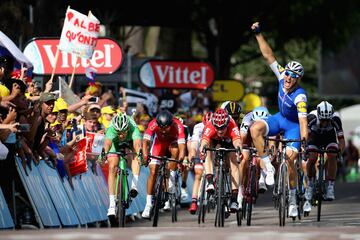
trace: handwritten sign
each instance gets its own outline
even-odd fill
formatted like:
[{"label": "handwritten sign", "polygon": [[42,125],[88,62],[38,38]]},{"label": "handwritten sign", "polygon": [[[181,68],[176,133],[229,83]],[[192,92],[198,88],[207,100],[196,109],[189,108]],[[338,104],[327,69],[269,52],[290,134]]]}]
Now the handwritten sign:
[{"label": "handwritten sign", "polygon": [[65,16],[64,25],[62,31],[59,45],[59,49],[63,51],[75,54],[80,57],[88,59],[91,59],[96,45],[99,34],[100,28],[100,22],[90,11],[88,16],[85,15],[75,10],[68,8]]}]

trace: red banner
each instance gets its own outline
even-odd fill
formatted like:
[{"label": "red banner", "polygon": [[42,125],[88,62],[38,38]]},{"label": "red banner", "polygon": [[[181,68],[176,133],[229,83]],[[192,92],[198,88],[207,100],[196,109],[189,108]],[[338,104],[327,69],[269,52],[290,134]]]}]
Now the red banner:
[{"label": "red banner", "polygon": [[202,62],[181,62],[167,61],[151,60],[146,62],[141,66],[140,71],[140,81],[146,86],[150,88],[174,88],[197,89],[206,89],[213,83],[215,76],[213,68],[208,63]]},{"label": "red banner", "polygon": [[[92,67],[97,70],[97,74],[112,74],[120,67],[123,61],[123,55],[122,50],[118,44],[113,40],[106,38],[99,38],[96,45],[94,52],[91,59],[80,58],[78,61],[76,60],[77,56],[63,51],[60,51],[55,72],[55,74],[72,74],[73,69],[73,65],[77,62],[76,73],[74,74],[85,74],[85,68]],[[57,48],[59,42],[59,38],[33,38],[27,45],[24,50],[24,55],[29,58],[34,66],[33,73],[42,75],[51,74],[53,69],[53,65],[55,65],[55,59]]]},{"label": "red banner", "polygon": [[77,152],[74,156],[74,161],[70,162],[69,167],[70,172],[71,176],[73,176],[86,172],[88,168],[87,165],[86,154],[87,140],[88,139],[84,138],[77,142]]}]

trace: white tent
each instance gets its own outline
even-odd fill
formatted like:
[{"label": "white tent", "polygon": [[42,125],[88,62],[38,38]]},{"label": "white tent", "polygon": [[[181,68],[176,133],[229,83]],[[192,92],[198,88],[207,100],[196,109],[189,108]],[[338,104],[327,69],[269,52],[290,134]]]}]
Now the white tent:
[{"label": "white tent", "polygon": [[353,140],[356,146],[360,147],[360,104],[356,104],[358,105],[354,105],[341,109],[339,112],[340,117],[342,121],[345,138],[346,139],[350,137],[350,133],[354,134],[353,135]]}]

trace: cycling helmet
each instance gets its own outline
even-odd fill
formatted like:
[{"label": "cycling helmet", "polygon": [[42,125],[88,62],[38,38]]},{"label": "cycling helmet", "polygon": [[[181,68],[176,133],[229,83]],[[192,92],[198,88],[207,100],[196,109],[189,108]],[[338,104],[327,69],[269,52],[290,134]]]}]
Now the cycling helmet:
[{"label": "cycling helmet", "polygon": [[212,117],[212,124],[218,129],[222,129],[228,126],[230,118],[228,114],[225,110],[220,108],[221,109],[216,110]]},{"label": "cycling helmet", "polygon": [[304,75],[304,69],[302,65],[298,62],[294,61],[291,61],[286,65],[285,70],[288,70],[297,74],[301,77]]},{"label": "cycling helmet", "polygon": [[156,119],[156,121],[158,125],[160,128],[164,128],[170,126],[172,124],[173,120],[173,114],[168,111],[169,110],[162,110],[157,114]]},{"label": "cycling helmet", "polygon": [[129,127],[129,122],[130,122],[129,118],[126,114],[120,113],[113,117],[112,121],[112,125],[118,132],[122,132],[127,130]]},{"label": "cycling helmet", "polygon": [[205,114],[204,115],[202,119],[203,124],[205,125],[211,120],[213,113],[212,112],[208,112]]},{"label": "cycling helmet", "polygon": [[317,105],[317,114],[319,119],[331,119],[331,118],[333,115],[334,111],[333,107],[330,103],[326,101],[322,101],[321,103]]},{"label": "cycling helmet", "polygon": [[264,120],[267,119],[270,114],[269,113],[268,109],[265,107],[261,106],[256,108],[252,111],[252,115],[251,119],[254,121],[260,120],[260,119]]},{"label": "cycling helmet", "polygon": [[226,110],[229,115],[231,115],[234,120],[238,120],[240,118],[241,108],[240,104],[236,102],[232,101],[229,101],[227,105],[226,105],[224,109]]}]

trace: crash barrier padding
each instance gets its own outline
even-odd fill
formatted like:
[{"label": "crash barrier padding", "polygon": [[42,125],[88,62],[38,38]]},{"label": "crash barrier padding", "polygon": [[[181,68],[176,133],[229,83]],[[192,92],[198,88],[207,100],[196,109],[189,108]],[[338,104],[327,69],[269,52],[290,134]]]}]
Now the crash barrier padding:
[{"label": "crash barrier padding", "polygon": [[14,228],[14,223],[11,215],[9,210],[1,188],[0,189],[0,229],[9,229]]},{"label": "crash barrier padding", "polygon": [[37,167],[40,173],[44,183],[53,202],[61,222],[62,226],[67,227],[71,227],[71,226],[75,227],[79,225],[79,220],[72,204],[64,187],[63,182],[58,172],[55,167],[52,167],[46,164],[45,161],[41,161]]},{"label": "crash barrier padding", "polygon": [[33,161],[30,161],[29,165],[26,165],[26,171],[22,166],[20,158],[16,157],[16,164],[20,177],[28,196],[33,208],[37,220],[39,224],[40,228],[49,227],[62,227],[55,207],[47,190],[43,180],[38,170]]},{"label": "crash barrier padding", "polygon": [[[67,177],[62,178],[54,168],[42,160],[37,167],[33,162],[26,166],[26,170],[23,169],[20,158],[16,158],[17,168],[20,176],[33,208],[39,224],[41,228],[48,227],[73,227],[86,225],[88,223],[93,223],[101,221],[107,221],[107,209],[109,205],[108,188],[106,179],[99,164],[94,167],[88,161],[89,167],[87,172],[73,177],[70,183]],[[146,201],[146,195],[147,181],[149,174],[149,169],[142,166],[138,183],[138,188],[139,194],[132,202],[125,214],[132,215],[142,212],[145,207]],[[192,187],[194,179],[193,172],[190,171],[187,180],[187,187],[188,199],[181,199],[181,204],[187,204],[191,202]],[[129,188],[131,187],[132,175],[131,169],[128,169]],[[181,184],[181,178],[178,183]],[[6,228],[1,225],[0,228]],[[13,226],[13,223],[8,226]]]}]

